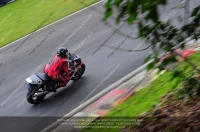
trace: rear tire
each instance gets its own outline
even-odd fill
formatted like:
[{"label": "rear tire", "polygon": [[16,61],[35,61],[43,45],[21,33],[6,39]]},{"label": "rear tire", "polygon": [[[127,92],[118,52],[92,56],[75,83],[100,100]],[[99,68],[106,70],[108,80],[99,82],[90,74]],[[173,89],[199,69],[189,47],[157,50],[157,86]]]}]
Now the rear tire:
[{"label": "rear tire", "polygon": [[26,98],[27,96],[27,101],[31,104],[40,104],[38,103],[42,102],[46,95],[45,94],[42,96],[36,98],[36,100],[32,99],[34,98],[35,90],[33,88],[29,91],[28,91],[27,95]]},{"label": "rear tire", "polygon": [[84,63],[83,63],[81,67],[74,76],[74,77],[71,78],[71,80],[76,80],[80,79],[83,74],[84,74],[85,70],[86,67]]}]

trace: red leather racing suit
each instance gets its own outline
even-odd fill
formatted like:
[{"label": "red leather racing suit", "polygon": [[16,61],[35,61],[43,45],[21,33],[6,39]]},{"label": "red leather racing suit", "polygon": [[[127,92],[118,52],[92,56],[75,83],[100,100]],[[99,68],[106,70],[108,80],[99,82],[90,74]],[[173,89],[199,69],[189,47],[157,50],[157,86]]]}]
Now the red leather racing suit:
[{"label": "red leather racing suit", "polygon": [[65,86],[68,82],[68,76],[65,75],[68,75],[69,72],[68,61],[66,58],[62,58],[57,55],[55,55],[52,59],[50,63],[44,65],[44,70],[43,68],[44,73],[45,73],[54,80],[57,80],[59,83],[59,87],[61,87]]}]

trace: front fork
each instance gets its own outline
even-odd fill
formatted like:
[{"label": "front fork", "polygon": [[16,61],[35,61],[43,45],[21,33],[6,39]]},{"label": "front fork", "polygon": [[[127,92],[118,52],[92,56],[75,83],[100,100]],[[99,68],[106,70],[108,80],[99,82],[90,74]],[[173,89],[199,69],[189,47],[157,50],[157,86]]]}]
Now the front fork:
[{"label": "front fork", "polygon": [[[74,72],[73,70],[70,74],[70,76],[69,80],[74,76],[77,71],[81,68],[83,63],[81,62],[77,68],[76,68]],[[75,63],[76,65],[76,62]],[[72,74],[72,75],[71,76],[71,74]]]}]

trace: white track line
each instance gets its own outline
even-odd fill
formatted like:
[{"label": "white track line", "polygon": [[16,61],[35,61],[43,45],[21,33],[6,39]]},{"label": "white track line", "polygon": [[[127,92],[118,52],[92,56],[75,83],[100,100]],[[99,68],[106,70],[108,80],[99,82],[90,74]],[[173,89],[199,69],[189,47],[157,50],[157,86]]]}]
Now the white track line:
[{"label": "white track line", "polygon": [[105,0],[102,0],[89,6],[82,9],[67,16],[58,20],[43,27],[35,31],[30,33],[25,36],[18,39],[0,48],[0,50],[1,50],[7,47],[20,40],[28,36],[33,33],[35,33],[41,30],[54,24],[67,18],[80,12],[86,9],[90,8],[90,7],[102,2],[103,1]]}]

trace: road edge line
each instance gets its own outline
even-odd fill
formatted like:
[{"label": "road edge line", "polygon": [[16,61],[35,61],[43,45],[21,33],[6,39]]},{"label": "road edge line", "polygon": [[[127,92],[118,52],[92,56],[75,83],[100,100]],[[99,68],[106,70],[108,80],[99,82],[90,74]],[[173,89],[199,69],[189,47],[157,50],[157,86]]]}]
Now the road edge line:
[{"label": "road edge line", "polygon": [[31,34],[35,33],[52,25],[65,19],[78,13],[86,9],[90,8],[90,7],[100,3],[105,0],[100,0],[100,1],[86,7],[81,9],[82,10],[79,10],[73,13],[68,15],[53,22],[41,28],[26,35],[16,40],[14,40],[14,41],[7,44],[2,47],[0,47],[0,51],[1,50],[11,45],[16,42],[21,40],[25,38]]}]

